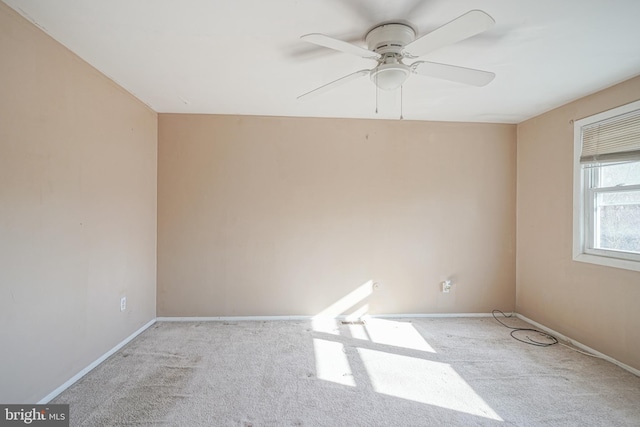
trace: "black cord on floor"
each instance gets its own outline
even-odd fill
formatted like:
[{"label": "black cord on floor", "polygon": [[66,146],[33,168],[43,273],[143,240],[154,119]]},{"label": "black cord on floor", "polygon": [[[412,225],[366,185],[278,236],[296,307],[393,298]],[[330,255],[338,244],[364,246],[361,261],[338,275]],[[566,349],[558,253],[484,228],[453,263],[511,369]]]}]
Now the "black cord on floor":
[{"label": "black cord on floor", "polygon": [[[506,324],[496,317],[496,313],[500,313],[505,318],[511,318],[514,314],[507,315],[503,312],[499,310],[493,310],[492,313],[494,319],[507,328],[511,329],[510,335],[515,339],[521,342],[531,345],[543,347],[547,347],[558,343],[558,339],[551,335],[539,330],[530,328],[520,328],[512,327]],[[531,338],[527,335],[525,335],[526,340],[519,337],[515,335],[522,332],[534,332],[550,341],[544,342],[537,341]]]}]

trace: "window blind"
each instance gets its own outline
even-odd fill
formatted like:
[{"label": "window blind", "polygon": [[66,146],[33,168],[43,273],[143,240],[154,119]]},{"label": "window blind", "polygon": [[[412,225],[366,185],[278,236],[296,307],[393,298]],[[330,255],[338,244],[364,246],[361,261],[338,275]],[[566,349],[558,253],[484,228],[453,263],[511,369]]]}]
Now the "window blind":
[{"label": "window blind", "polygon": [[640,160],[640,110],[636,110],[621,115],[597,122],[586,125],[582,127],[582,150],[580,160],[582,164],[624,161],[633,161]]}]

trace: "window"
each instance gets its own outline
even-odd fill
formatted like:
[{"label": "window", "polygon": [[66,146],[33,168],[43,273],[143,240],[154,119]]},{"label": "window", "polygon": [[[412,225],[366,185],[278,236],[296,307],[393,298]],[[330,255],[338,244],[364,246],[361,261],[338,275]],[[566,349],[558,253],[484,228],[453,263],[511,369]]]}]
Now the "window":
[{"label": "window", "polygon": [[573,260],[640,271],[640,100],[587,118],[574,122],[574,231]]}]

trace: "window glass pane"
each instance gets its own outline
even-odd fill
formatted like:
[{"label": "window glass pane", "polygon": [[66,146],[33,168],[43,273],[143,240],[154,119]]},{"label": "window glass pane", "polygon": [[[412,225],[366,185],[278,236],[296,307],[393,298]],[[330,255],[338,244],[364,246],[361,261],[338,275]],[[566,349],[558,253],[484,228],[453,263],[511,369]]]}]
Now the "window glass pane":
[{"label": "window glass pane", "polygon": [[607,164],[599,166],[600,174],[600,181],[598,187],[612,187],[622,185],[636,185],[640,184],[640,162],[633,162],[632,163],[628,163],[605,165]]},{"label": "window glass pane", "polygon": [[623,251],[640,253],[640,190],[630,191],[604,193],[598,193],[596,201],[597,205],[596,247],[599,249],[609,249]]}]

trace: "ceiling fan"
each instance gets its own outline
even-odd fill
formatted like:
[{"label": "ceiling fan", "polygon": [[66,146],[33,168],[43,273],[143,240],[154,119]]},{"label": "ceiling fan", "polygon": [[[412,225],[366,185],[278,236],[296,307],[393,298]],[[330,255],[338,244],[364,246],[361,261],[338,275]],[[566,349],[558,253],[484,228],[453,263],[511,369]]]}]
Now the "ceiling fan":
[{"label": "ceiling fan", "polygon": [[485,86],[494,79],[495,74],[491,72],[445,64],[425,61],[418,61],[405,65],[404,60],[412,60],[448,45],[453,44],[483,32],[492,27],[495,23],[492,17],[480,10],[472,10],[445,24],[433,31],[416,38],[416,32],[412,26],[406,23],[396,22],[384,23],[376,26],[365,35],[367,49],[320,33],[302,35],[301,40],[342,52],[377,61],[375,68],[359,70],[298,96],[301,99],[321,94],[360,77],[368,75],[378,88],[386,90],[394,90],[400,88],[412,73],[477,86]]}]

